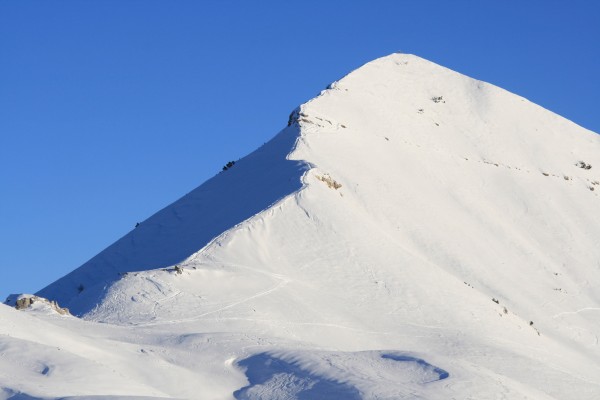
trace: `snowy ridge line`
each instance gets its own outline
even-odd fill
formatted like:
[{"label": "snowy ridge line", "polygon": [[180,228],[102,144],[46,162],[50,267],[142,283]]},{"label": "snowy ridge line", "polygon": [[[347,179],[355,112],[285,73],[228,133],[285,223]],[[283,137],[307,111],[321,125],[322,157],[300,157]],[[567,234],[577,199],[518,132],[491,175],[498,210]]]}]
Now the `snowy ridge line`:
[{"label": "snowy ridge line", "polygon": [[[305,177],[314,167],[311,166],[309,170],[308,170],[302,175],[301,180],[303,184],[301,188],[279,199],[269,206],[256,214],[245,220],[240,222],[234,226],[212,239],[203,247],[198,251],[176,265],[179,265],[187,268],[195,262],[209,250],[215,247],[220,247],[222,242],[226,241],[228,237],[247,227],[250,222],[255,220],[264,218],[265,214],[277,209],[281,207],[282,204],[290,198],[295,197],[303,190],[305,189],[307,185],[305,181]],[[251,268],[238,265],[229,265],[244,268],[251,269]],[[265,272],[255,269],[253,269],[258,272]]]},{"label": "snowy ridge line", "polygon": [[[193,262],[197,257],[208,249],[215,246],[219,246],[219,243],[223,241],[231,234],[247,226],[248,222],[253,219],[260,218],[267,212],[280,207],[282,203],[292,196],[296,196],[308,186],[305,178],[310,171],[316,167],[310,163],[303,160],[299,160],[306,166],[306,169],[300,178],[302,186],[294,191],[276,200],[262,210],[235,225],[212,239],[203,247],[183,261],[179,264],[185,265]],[[303,130],[299,125],[298,130],[298,134],[292,147],[286,156],[286,160],[291,161],[300,161],[289,158],[295,151],[302,139],[303,135]]]},{"label": "snowy ridge line", "polygon": [[[211,242],[215,243],[227,236],[226,232],[263,211],[271,208],[285,197],[302,189],[301,177],[309,166],[298,160],[290,160],[288,156],[298,142],[300,131],[295,126],[284,129],[272,140],[253,153],[238,161],[235,166],[218,174],[199,187],[144,221],[135,229],[94,258],[67,276],[43,289],[38,293],[51,297],[74,311],[76,315],[82,315],[93,308],[104,297],[105,287],[109,287],[119,278],[118,274],[153,269],[164,268],[181,263]],[[258,194],[245,198],[243,203],[238,203],[237,198],[247,191]],[[265,177],[261,182],[250,177],[260,175]]]}]

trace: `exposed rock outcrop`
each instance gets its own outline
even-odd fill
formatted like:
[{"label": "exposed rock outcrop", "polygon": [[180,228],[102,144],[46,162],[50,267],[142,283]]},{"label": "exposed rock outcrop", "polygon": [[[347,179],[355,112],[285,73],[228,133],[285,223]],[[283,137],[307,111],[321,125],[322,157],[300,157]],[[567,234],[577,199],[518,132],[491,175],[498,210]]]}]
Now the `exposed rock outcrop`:
[{"label": "exposed rock outcrop", "polygon": [[23,310],[31,308],[34,304],[38,304],[45,308],[49,309],[61,315],[71,315],[68,308],[60,307],[56,301],[51,300],[41,297],[35,295],[25,294],[21,294],[19,295],[10,295],[5,302],[5,304],[12,306],[18,310]]}]

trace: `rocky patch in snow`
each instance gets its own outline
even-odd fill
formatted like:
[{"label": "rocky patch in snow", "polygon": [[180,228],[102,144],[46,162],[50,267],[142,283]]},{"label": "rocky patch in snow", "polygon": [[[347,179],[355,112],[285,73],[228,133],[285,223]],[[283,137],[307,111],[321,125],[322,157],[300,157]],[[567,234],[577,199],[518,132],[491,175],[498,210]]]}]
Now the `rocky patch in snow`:
[{"label": "rocky patch in snow", "polygon": [[54,312],[63,315],[71,315],[68,308],[60,307],[56,301],[51,300],[31,294],[12,294],[6,299],[5,304],[12,306],[18,310],[25,310],[29,309],[36,310],[44,310]]}]

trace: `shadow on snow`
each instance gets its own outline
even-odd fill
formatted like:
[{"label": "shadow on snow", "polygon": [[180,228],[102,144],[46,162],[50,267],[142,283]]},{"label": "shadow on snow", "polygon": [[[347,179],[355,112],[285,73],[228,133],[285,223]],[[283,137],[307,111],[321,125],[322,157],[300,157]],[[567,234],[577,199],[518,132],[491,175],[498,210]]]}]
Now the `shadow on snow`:
[{"label": "shadow on snow", "polygon": [[250,357],[242,361],[238,365],[245,367],[249,385],[234,392],[234,397],[239,400],[277,399],[275,398],[306,400],[312,399],[331,400],[343,399],[348,400],[360,400],[361,396],[357,389],[350,385],[329,379],[302,369],[296,365],[265,353],[261,353]]},{"label": "shadow on snow", "polygon": [[[366,383],[366,387],[371,385],[374,378],[377,384],[382,385],[383,393],[391,385],[411,382],[419,386],[449,378],[448,372],[429,363],[422,359],[403,354],[385,353],[375,351],[353,352],[315,352],[309,351],[293,356],[282,356],[266,353],[259,353],[238,362],[238,366],[244,368],[249,384],[233,393],[236,400],[293,399],[297,400],[318,399],[322,400],[335,399],[356,400],[365,398],[372,398],[370,394],[365,395],[356,387]],[[390,369],[398,373],[397,377],[392,382],[386,381],[382,374],[377,372],[391,367],[381,360],[389,360],[408,364],[404,370]],[[357,365],[366,365],[366,369],[361,372]],[[335,379],[330,376],[343,376],[343,380]],[[400,376],[404,373],[411,374],[411,376]],[[369,371],[369,366],[376,369]]]},{"label": "shadow on snow", "polygon": [[217,236],[265,209],[281,199],[299,190],[302,186],[301,177],[308,168],[307,163],[285,159],[292,150],[300,132],[296,125],[286,128],[266,144],[181,198],[150,217],[126,235],[77,269],[38,292],[38,295],[58,301],[61,306],[68,307],[73,314],[82,315],[90,311],[104,296],[108,287],[119,278],[121,273],[162,268],[177,264],[201,249]]}]

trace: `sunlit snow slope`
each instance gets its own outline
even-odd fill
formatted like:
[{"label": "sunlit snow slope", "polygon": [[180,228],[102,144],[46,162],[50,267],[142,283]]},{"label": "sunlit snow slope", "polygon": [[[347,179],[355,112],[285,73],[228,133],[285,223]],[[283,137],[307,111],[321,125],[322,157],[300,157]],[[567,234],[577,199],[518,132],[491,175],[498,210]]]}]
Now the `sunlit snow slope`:
[{"label": "sunlit snow slope", "polygon": [[[267,144],[152,217],[78,269],[40,291],[39,295],[56,300],[87,321],[29,311],[13,325],[46,324],[71,335],[73,354],[78,355],[81,341],[109,355],[104,364],[120,369],[137,386],[126,389],[78,386],[75,392],[59,382],[50,391],[0,372],[0,387],[5,387],[5,398],[18,398],[19,393],[50,398],[99,394],[184,398],[287,399],[452,399],[599,399],[600,391],[600,137],[516,95],[410,55],[395,54],[370,62],[332,85],[292,114],[289,125]],[[24,338],[5,328],[4,344],[20,350]],[[136,357],[118,359],[119,346],[134,346]],[[25,348],[23,358],[40,361],[38,352]],[[161,373],[172,366],[189,380]],[[48,350],[43,360],[57,359]]]}]

